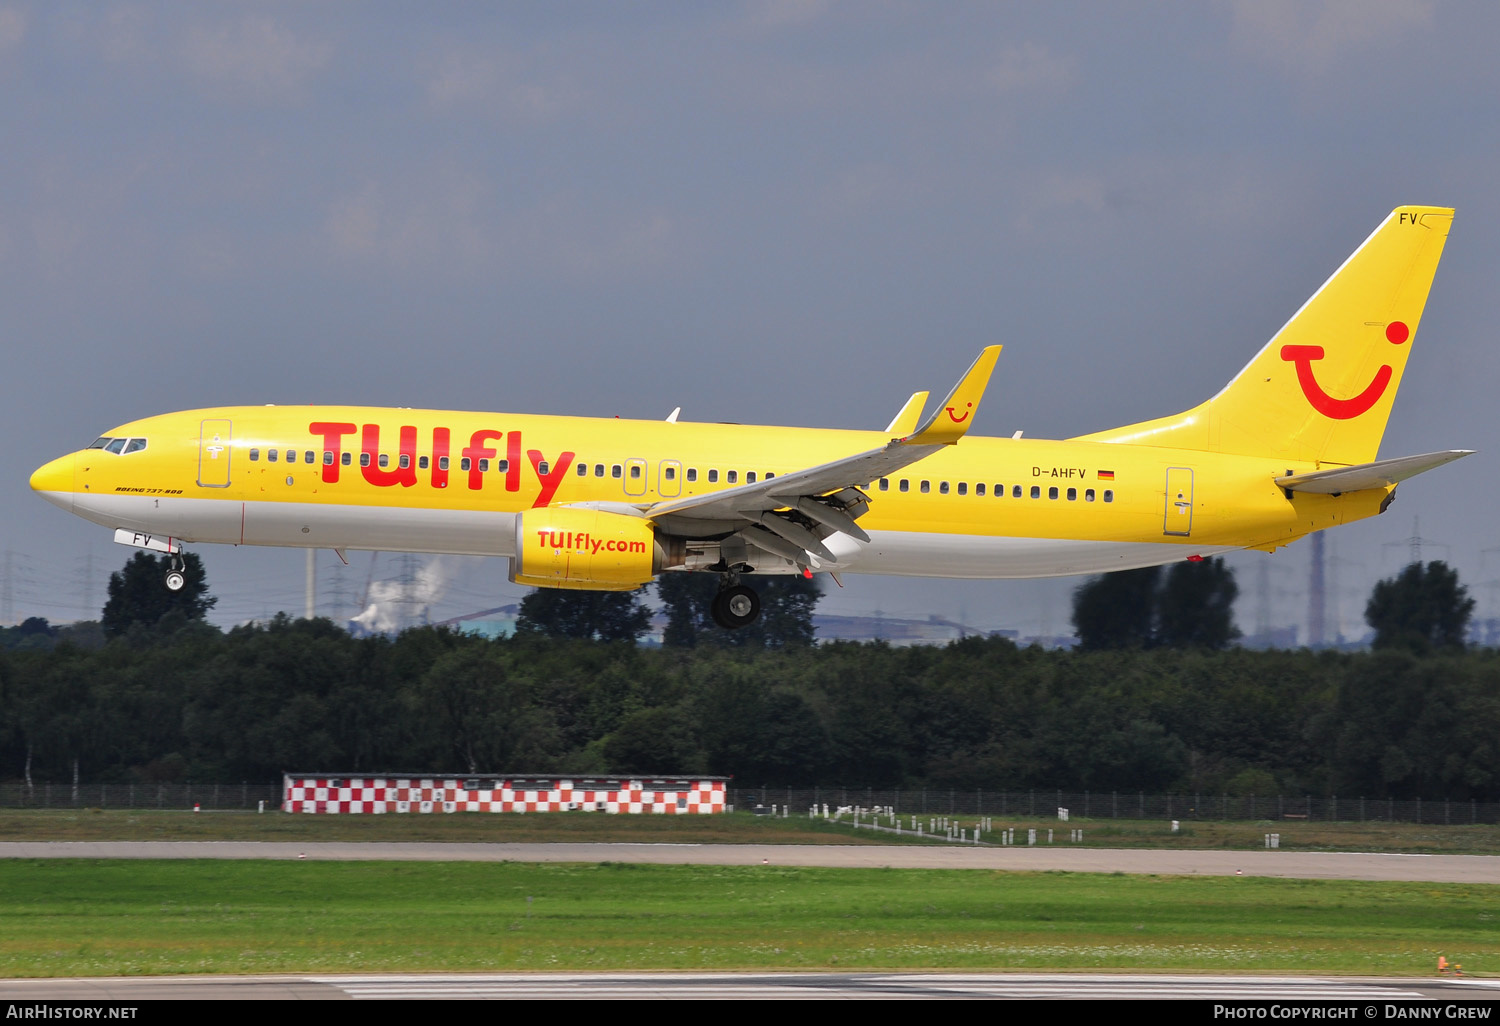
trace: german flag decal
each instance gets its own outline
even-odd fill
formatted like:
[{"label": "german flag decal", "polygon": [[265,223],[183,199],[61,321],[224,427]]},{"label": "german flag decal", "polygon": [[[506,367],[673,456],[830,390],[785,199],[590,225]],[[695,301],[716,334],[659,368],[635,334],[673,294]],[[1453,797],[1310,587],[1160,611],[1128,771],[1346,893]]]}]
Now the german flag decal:
[{"label": "german flag decal", "polygon": [[1098,470],[1097,475],[1099,480],[1113,481],[1115,477],[1113,470]]}]

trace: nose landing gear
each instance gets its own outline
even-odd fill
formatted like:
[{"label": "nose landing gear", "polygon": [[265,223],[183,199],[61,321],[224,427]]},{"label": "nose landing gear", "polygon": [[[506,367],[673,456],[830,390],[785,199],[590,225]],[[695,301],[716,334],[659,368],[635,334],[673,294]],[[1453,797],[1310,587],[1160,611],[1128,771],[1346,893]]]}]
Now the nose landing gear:
[{"label": "nose landing gear", "polygon": [[175,592],[182,590],[185,585],[185,576],[183,572],[183,562],[180,555],[173,554],[168,570],[165,576],[165,584],[168,590]]}]

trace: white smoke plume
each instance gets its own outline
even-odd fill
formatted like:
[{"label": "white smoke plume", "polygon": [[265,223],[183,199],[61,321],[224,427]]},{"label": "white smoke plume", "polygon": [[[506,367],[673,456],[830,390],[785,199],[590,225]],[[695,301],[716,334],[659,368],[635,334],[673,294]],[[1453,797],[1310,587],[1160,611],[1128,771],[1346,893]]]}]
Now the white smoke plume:
[{"label": "white smoke plume", "polygon": [[443,556],[429,558],[415,567],[410,574],[371,583],[366,608],[350,621],[373,633],[389,633],[425,622],[427,612],[451,581],[455,570]]}]

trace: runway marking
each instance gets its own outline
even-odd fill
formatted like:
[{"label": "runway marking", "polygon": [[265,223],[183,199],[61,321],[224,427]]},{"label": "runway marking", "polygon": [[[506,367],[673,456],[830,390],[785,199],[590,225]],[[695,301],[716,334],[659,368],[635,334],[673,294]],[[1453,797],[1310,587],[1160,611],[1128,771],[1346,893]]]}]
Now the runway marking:
[{"label": "runway marking", "polygon": [[1319,978],[1023,975],[883,974],[788,974],[784,975],[610,974],[597,976],[492,976],[311,977],[307,980],[335,987],[355,999],[482,999],[511,1000],[522,998],[655,999],[722,999],[850,998],[913,999],[990,997],[1019,998],[1286,1000],[1420,1000],[1427,995],[1400,983],[1342,981]]},{"label": "runway marking", "polygon": [[722,972],[675,972],[381,974],[125,977],[0,980],[0,1001],[115,1001],[267,997],[274,998],[369,1000],[396,999],[595,999],[640,1000],[663,999],[1090,999],[1371,1002],[1399,1000],[1490,1001],[1499,982],[1447,977],[1426,978],[1215,976],[1176,974],[959,973],[949,972]]}]

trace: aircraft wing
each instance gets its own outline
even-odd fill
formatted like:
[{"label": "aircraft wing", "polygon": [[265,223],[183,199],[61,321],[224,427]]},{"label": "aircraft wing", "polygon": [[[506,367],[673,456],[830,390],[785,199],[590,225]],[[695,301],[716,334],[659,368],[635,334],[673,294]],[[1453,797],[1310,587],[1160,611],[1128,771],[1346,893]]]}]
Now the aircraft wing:
[{"label": "aircraft wing", "polygon": [[1275,478],[1276,484],[1289,490],[1324,494],[1335,494],[1390,486],[1434,468],[1472,454],[1473,450],[1448,450],[1437,452],[1383,460],[1362,464]]},{"label": "aircraft wing", "polygon": [[[645,509],[642,514],[674,533],[697,535],[744,533],[747,541],[806,566],[811,563],[809,555],[832,562],[835,558],[820,540],[839,530],[865,542],[870,538],[854,521],[868,509],[869,499],[860,489],[866,483],[895,472],[958,442],[965,434],[995,366],[1001,346],[986,347],[944,401],[909,435],[894,438],[879,448],[753,483],[700,495],[660,502]],[[891,423],[915,423],[921,410],[915,395]]]}]

